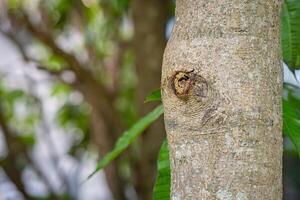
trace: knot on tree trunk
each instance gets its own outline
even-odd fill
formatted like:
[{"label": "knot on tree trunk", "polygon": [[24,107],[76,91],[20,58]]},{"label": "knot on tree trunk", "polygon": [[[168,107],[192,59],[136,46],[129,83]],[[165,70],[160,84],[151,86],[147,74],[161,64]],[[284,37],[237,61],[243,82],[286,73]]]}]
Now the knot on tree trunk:
[{"label": "knot on tree trunk", "polygon": [[185,108],[183,113],[187,115],[193,115],[193,113],[198,111],[199,109],[203,109],[207,107],[212,104],[212,103],[216,97],[217,92],[211,87],[207,80],[192,69],[193,70],[185,70],[177,71],[173,74],[169,80],[169,87],[173,92],[173,93],[179,101],[181,101]]},{"label": "knot on tree trunk", "polygon": [[[179,127],[183,130],[187,128],[190,130],[203,130],[209,126],[208,130],[217,128],[221,125],[226,125],[228,117],[225,109],[224,104],[229,104],[230,100],[223,95],[220,95],[218,89],[215,88],[213,82],[202,75],[200,71],[192,69],[186,69],[173,72],[162,82],[166,89],[163,92],[164,99],[169,99],[169,104],[164,103],[166,107],[172,109],[172,112],[166,113],[165,117],[166,127],[172,130]],[[209,131],[204,132],[198,131],[191,134],[207,134]],[[186,120],[188,117],[190,120]]]}]

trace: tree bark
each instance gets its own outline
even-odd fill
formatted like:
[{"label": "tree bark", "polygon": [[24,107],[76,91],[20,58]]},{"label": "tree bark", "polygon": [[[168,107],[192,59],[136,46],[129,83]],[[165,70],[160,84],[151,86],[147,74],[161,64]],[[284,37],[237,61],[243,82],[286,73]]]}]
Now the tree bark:
[{"label": "tree bark", "polygon": [[165,50],[162,73],[162,90],[165,115],[165,123],[170,150],[171,168],[171,199],[219,199],[224,200],[237,199],[241,200],[252,199],[268,199],[277,200],[282,199],[282,120],[281,115],[282,75],[279,28],[281,0],[215,0],[211,1],[199,0],[177,0],[175,26],[171,37]]},{"label": "tree bark", "polygon": [[[82,81],[74,87],[81,91],[86,100],[91,106],[91,124],[93,141],[96,145],[98,149],[100,156],[104,156],[112,150],[121,132],[121,127],[119,117],[113,107],[109,102],[104,100],[101,96],[101,90],[96,86],[100,85],[96,82],[92,82],[88,79],[86,79],[90,81]],[[107,183],[115,200],[122,200],[126,199],[125,194],[124,180],[118,169],[117,160],[113,160],[104,170]],[[100,104],[100,99],[102,100]]]},{"label": "tree bark", "polygon": [[[135,56],[135,62],[138,80],[137,90],[138,110],[140,115],[142,116],[150,112],[156,105],[154,104],[145,104],[144,101],[146,96],[152,91],[160,87],[162,57],[166,42],[165,31],[168,18],[169,0],[132,0],[132,11],[134,26],[133,48]],[[140,150],[138,159],[133,170],[135,188],[139,199],[144,200],[151,200],[156,171],[156,163],[158,152],[164,137],[165,137],[164,130],[163,120],[161,119],[156,122],[143,133],[140,138]]]}]

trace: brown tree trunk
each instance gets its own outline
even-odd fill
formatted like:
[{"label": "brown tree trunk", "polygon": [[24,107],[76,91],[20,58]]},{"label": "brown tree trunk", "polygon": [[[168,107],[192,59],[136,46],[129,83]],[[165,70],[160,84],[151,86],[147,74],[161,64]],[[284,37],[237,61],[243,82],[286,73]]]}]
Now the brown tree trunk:
[{"label": "brown tree trunk", "polygon": [[164,55],[162,82],[162,86],[166,128],[170,150],[172,186],[171,191],[171,199],[219,199],[223,200],[240,199],[263,199],[282,200],[282,122],[281,115],[282,69],[280,60],[279,29],[281,0],[275,0],[241,0],[215,0],[211,1],[201,0],[177,0],[175,26]]},{"label": "brown tree trunk", "polygon": [[[92,79],[88,79],[84,81],[82,79],[77,86],[77,83],[74,87],[81,91],[84,96],[91,107],[91,122],[93,142],[95,143],[98,149],[100,156],[104,156],[111,151],[119,136],[121,132],[121,126],[119,120],[119,115],[118,117],[117,112],[113,107],[113,98],[110,102],[102,96],[100,87],[99,89],[97,81],[92,81]],[[117,159],[109,164],[104,170],[107,183],[112,194],[115,200],[125,200],[125,193],[124,181],[118,170],[117,163]]]},{"label": "brown tree trunk", "polygon": [[[139,114],[144,115],[154,108],[155,104],[144,104],[145,97],[153,90],[160,88],[160,80],[162,57],[166,42],[165,34],[165,30],[168,17],[169,0],[133,0],[132,3],[133,20],[135,29],[133,43],[138,81],[137,93]],[[140,156],[133,171],[135,178],[135,186],[139,199],[144,200],[152,200],[152,191],[155,178],[156,160],[159,149],[160,146],[164,137],[164,130],[163,121],[161,118],[143,133],[140,140]]]},{"label": "brown tree trunk", "polygon": [[13,137],[10,129],[4,117],[3,112],[2,105],[0,105],[0,128],[3,135],[3,138],[8,151],[5,159],[0,160],[1,167],[6,174],[7,176],[12,182],[25,199],[31,199],[25,188],[25,186],[22,180],[22,169],[18,164],[18,156],[22,156],[22,154],[24,154],[23,148],[17,142]]},{"label": "brown tree trunk", "polygon": [[[92,111],[91,115],[92,119],[91,125],[92,127],[92,131],[93,141],[96,145],[99,151],[100,156],[104,156],[108,153],[113,149],[113,137],[108,133],[111,133],[107,130],[108,126],[103,122],[103,117],[98,115],[100,114],[96,111]],[[117,164],[117,160],[116,160],[112,162],[111,162],[104,170],[107,183],[112,194],[115,200],[121,200],[125,199],[124,183],[122,178],[118,171]],[[95,109],[95,106],[92,108]]]}]

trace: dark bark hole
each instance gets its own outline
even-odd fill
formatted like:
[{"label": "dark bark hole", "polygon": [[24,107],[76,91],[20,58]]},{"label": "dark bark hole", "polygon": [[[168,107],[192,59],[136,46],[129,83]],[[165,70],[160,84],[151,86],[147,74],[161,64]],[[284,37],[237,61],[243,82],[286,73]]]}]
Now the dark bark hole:
[{"label": "dark bark hole", "polygon": [[189,71],[177,71],[172,77],[171,82],[171,86],[174,93],[177,97],[183,100],[189,100],[187,99],[193,96],[197,102],[204,102],[207,97],[208,97],[209,89],[208,84],[204,78],[194,73],[194,69]]},{"label": "dark bark hole", "polygon": [[189,80],[189,76],[188,76],[184,74],[183,77],[181,77],[178,81],[180,82]]},{"label": "dark bark hole", "polygon": [[194,82],[193,76],[192,73],[193,71],[186,72],[184,71],[180,71],[176,72],[172,79],[172,83],[171,83],[174,93],[178,98],[186,100],[189,94],[190,89]]}]

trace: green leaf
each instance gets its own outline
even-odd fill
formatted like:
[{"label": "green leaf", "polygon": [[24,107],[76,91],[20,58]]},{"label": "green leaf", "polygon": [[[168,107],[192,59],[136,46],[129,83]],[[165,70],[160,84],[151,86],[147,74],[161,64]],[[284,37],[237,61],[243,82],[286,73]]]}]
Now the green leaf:
[{"label": "green leaf", "polygon": [[111,151],[106,155],[103,158],[98,164],[96,167],[95,171],[91,173],[88,177],[88,179],[92,177],[97,172],[105,167],[113,160],[123,152],[140,134],[158,118],[163,112],[163,106],[159,105],[152,111],[142,118],[132,126],[129,130],[125,131],[121,137],[119,138],[114,147],[112,151]]},{"label": "green leaf", "polygon": [[59,56],[55,55],[51,55],[46,59],[48,60],[43,61],[44,65],[50,70],[54,72],[57,72],[62,70],[65,66],[65,61]]},{"label": "green leaf", "polygon": [[291,70],[293,71],[297,69],[300,69],[300,1],[298,0],[284,0],[282,11],[281,20],[282,25],[281,26],[281,33],[283,57],[284,62],[288,65]]},{"label": "green leaf", "polygon": [[72,128],[76,127],[80,129],[84,132],[87,132],[89,128],[89,110],[87,105],[82,103],[78,105],[75,105],[71,103],[66,103],[61,107],[57,113],[57,114],[56,118],[60,126],[64,127],[65,128]]},{"label": "green leaf", "polygon": [[165,140],[162,145],[159,153],[158,162],[157,167],[158,165],[158,174],[154,188],[153,195],[154,200],[169,200],[170,198],[170,178],[171,180],[170,170],[169,153],[167,140]]},{"label": "green leaf", "polygon": [[22,5],[22,1],[20,0],[8,0],[7,3],[9,9],[19,9]]},{"label": "green leaf", "polygon": [[110,8],[110,12],[115,15],[117,16],[121,16],[127,9],[128,11],[129,4],[129,0],[101,0],[100,3],[103,6],[109,6]]},{"label": "green leaf", "polygon": [[59,83],[54,84],[54,86],[52,88],[51,92],[51,96],[58,96],[60,95],[69,93],[71,91],[71,87],[70,89],[69,85],[64,84],[59,82]]},{"label": "green leaf", "polygon": [[146,103],[156,101],[161,101],[161,91],[162,90],[158,89],[154,91],[153,91],[147,96],[145,102],[143,103]]},{"label": "green leaf", "polygon": [[288,135],[291,140],[295,146],[299,156],[300,154],[300,88],[298,88],[294,86],[289,85],[285,85],[284,87],[283,106],[283,130],[284,134]]},{"label": "green leaf", "polygon": [[22,143],[23,144],[27,145],[28,146],[33,146],[35,144],[36,140],[35,135],[32,133],[30,134],[19,135],[18,138]]}]

